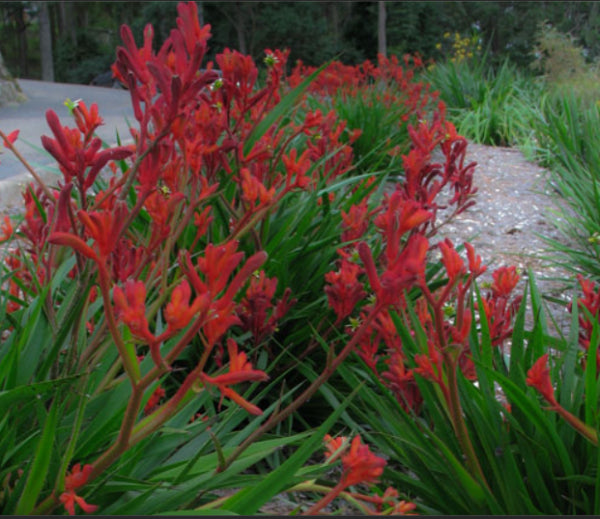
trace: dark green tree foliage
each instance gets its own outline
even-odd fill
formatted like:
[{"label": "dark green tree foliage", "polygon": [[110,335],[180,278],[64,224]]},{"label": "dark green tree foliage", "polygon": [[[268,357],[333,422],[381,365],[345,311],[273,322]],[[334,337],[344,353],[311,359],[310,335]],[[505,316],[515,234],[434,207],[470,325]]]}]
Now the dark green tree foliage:
[{"label": "dark green tree foliage", "polygon": [[84,30],[78,30],[76,33],[76,42],[75,46],[67,37],[60,38],[56,46],[55,57],[55,79],[59,82],[88,84],[98,74],[109,69],[114,59],[111,55],[103,51],[97,40]]},{"label": "dark green tree foliage", "polygon": [[[436,47],[446,32],[463,34],[478,33],[493,65],[501,63],[507,58],[523,68],[531,63],[537,28],[544,20],[560,31],[570,33],[585,50],[589,61],[600,56],[600,6],[595,2],[556,2],[546,1],[526,2],[513,0],[496,2],[480,1],[433,2],[429,1],[386,2],[388,54],[420,53],[424,58],[445,59]],[[260,64],[265,48],[287,48],[291,49],[290,68],[298,58],[307,64],[316,65],[334,57],[351,65],[367,59],[375,60],[377,52],[377,2],[372,2],[200,1],[203,22],[212,25],[213,37],[209,43],[208,60],[227,47],[249,54]],[[48,2],[53,34],[56,80],[87,83],[96,75],[106,71],[114,59],[116,46],[120,44],[119,29],[122,24],[130,25],[137,41],[141,44],[144,25],[152,23],[155,30],[155,46],[160,46],[175,23],[177,2],[166,1],[102,2],[68,2],[68,11],[57,1]],[[2,1],[0,5],[0,50],[9,69],[17,77],[40,78],[38,28],[34,2]],[[73,20],[65,21],[65,10]]]},{"label": "dark green tree foliage", "polygon": [[[358,62],[368,59],[375,60],[377,52],[377,6],[376,2],[356,2],[351,20],[345,34],[348,43],[354,51]],[[389,28],[390,19],[388,14],[388,26]]]},{"label": "dark green tree foliage", "polygon": [[143,30],[147,24],[152,24],[154,31],[154,45],[155,49],[159,48],[169,35],[172,28],[176,26],[177,10],[177,2],[163,2],[152,1],[148,2],[135,2],[141,4],[135,13],[130,26],[138,45],[143,44]]},{"label": "dark green tree foliage", "polygon": [[298,58],[308,65],[317,65],[335,57],[345,62],[356,63],[365,59],[365,39],[368,46],[376,45],[376,34],[370,34],[374,27],[370,23],[365,23],[364,15],[373,18],[368,9],[370,2],[202,2],[204,21],[212,26],[213,37],[210,42],[209,57],[212,58],[225,48],[236,49],[251,55],[256,61],[260,62],[266,48],[287,48],[291,51],[289,62],[292,66]]},{"label": "dark green tree foliage", "polygon": [[[434,56],[436,51],[435,46],[440,40],[448,25],[447,18],[440,16],[440,4],[446,2],[389,2],[387,10],[388,21],[387,25],[388,53],[399,55],[406,53],[418,53],[423,56],[429,57]],[[448,10],[446,6],[442,6],[441,11]]]}]

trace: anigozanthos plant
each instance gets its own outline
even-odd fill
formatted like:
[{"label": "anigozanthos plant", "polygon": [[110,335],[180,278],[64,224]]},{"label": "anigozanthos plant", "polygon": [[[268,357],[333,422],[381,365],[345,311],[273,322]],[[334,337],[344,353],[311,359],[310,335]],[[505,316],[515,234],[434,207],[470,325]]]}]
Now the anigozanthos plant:
[{"label": "anigozanthos plant", "polygon": [[[465,143],[446,122],[442,104],[429,113],[431,98],[424,87],[415,84],[396,58],[362,66],[364,83],[381,79],[382,95],[403,103],[404,115],[419,122],[407,132],[413,149],[403,160],[405,179],[396,188],[406,207],[400,231],[393,229],[398,196],[366,206],[378,179],[347,179],[354,166],[352,145],[361,129],[348,127],[331,109],[311,109],[305,96],[309,88],[344,89],[341,64],[284,76],[287,51],[267,51],[267,81],[257,86],[258,69],[252,59],[228,48],[216,57],[217,74],[212,63],[201,70],[211,27],[199,25],[196,3],[178,4],[177,27],[157,51],[153,45],[153,28],[147,25],[140,48],[125,25],[112,73],[128,87],[134,111],[133,144],[104,147],[94,132],[103,121],[96,106],[80,101],[69,106],[76,127],[63,126],[55,112],[45,113],[52,134],[41,139],[44,147],[57,162],[60,175],[55,185],[47,184],[33,172],[37,185],[28,186],[23,196],[25,210],[19,224],[5,219],[1,239],[17,238],[21,247],[9,251],[2,286],[3,347],[0,351],[1,402],[12,403],[12,421],[1,422],[2,451],[7,453],[1,476],[3,508],[21,514],[55,512],[62,504],[66,511],[157,512],[194,505],[205,488],[223,483],[282,446],[301,441],[300,436],[258,442],[262,435],[297,412],[354,352],[392,296],[386,278],[409,284],[427,245],[423,233],[435,233],[436,198],[446,186],[456,214],[471,205],[473,165],[463,165]],[[338,336],[343,317],[325,308],[327,298],[340,298],[333,287],[355,272],[336,276],[335,251],[347,248],[339,243],[339,224],[344,221],[347,240],[360,241],[359,252],[379,300],[370,308],[361,302],[359,289],[350,303],[361,304],[364,315],[347,344],[331,351],[317,378],[296,392],[271,375],[281,353],[268,347],[282,322],[294,312],[315,317],[314,333],[297,345],[301,354],[314,350],[324,336]],[[385,273],[380,281],[369,261],[371,216],[383,214],[374,224],[387,228],[388,249],[400,257],[385,256]],[[306,282],[283,282],[289,257],[301,265],[300,280],[311,261],[319,266],[308,285],[319,290],[305,294]],[[444,167],[431,164],[431,154],[437,145],[444,149]],[[15,153],[16,132],[0,136]],[[282,397],[251,396],[256,387]],[[193,452],[183,465],[177,458],[180,451]],[[314,244],[305,244],[310,231],[321,238]],[[400,239],[409,230],[416,235],[406,243]],[[295,225],[277,229],[283,217]],[[23,433],[27,443],[14,446]],[[351,89],[339,95],[358,95]],[[29,462],[17,458],[24,451]]]}]

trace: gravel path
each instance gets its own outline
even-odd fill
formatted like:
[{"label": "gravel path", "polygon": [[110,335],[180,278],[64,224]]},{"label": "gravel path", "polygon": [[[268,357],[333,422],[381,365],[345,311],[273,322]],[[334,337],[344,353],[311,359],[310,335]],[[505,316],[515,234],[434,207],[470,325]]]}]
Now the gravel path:
[{"label": "gravel path", "polygon": [[[559,209],[559,201],[547,185],[547,171],[533,163],[527,161],[521,152],[514,148],[494,147],[470,143],[467,150],[467,162],[477,162],[473,183],[477,186],[476,204],[440,230],[441,238],[449,237],[456,246],[464,241],[470,241],[488,268],[488,272],[482,276],[481,281],[491,280],[491,271],[502,265],[516,265],[522,275],[517,289],[522,293],[528,278],[528,269],[532,270],[539,290],[544,295],[568,301],[574,292],[574,277],[564,269],[558,268],[545,258],[552,256],[547,245],[538,235],[549,237],[564,243],[564,239],[552,224],[549,217],[551,212]],[[564,333],[568,330],[569,315],[562,304],[548,303],[548,309]],[[527,317],[527,327],[531,326],[533,318],[529,310]],[[552,325],[550,321],[549,330],[553,336]]]}]

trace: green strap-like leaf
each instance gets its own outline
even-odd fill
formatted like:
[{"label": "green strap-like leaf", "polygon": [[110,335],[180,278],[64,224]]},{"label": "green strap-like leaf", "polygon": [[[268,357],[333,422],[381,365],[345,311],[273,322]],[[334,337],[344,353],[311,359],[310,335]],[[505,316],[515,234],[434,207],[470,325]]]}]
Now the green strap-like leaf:
[{"label": "green strap-like leaf", "polygon": [[291,483],[297,472],[322,443],[324,436],[345,409],[358,390],[355,390],[330,416],[300,448],[286,461],[254,487],[245,489],[230,498],[222,505],[221,509],[228,510],[241,514],[254,514],[270,499],[282,491]]},{"label": "green strap-like leaf", "polygon": [[53,443],[56,432],[57,421],[58,399],[54,399],[51,407],[46,419],[43,432],[37,447],[35,455],[26,482],[25,487],[17,505],[16,512],[17,515],[28,515],[33,509],[37,501],[46,479],[53,449]]}]

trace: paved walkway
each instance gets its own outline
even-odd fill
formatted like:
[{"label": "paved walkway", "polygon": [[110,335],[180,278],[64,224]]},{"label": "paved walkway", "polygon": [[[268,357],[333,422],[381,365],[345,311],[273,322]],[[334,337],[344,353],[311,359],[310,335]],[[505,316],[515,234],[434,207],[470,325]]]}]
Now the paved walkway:
[{"label": "paved walkway", "polygon": [[[63,125],[74,127],[75,123],[64,103],[67,98],[73,100],[82,99],[88,107],[94,102],[98,104],[100,116],[104,119],[105,124],[97,130],[97,136],[112,144],[116,142],[117,133],[124,142],[130,139],[127,121],[135,122],[128,91],[124,90],[75,84],[52,83],[33,80],[18,79],[18,82],[27,98],[26,102],[16,105],[8,105],[0,107],[0,129],[7,134],[16,129],[20,130],[19,138],[16,143],[16,147],[43,178],[50,178],[58,173],[54,161],[43,148],[40,141],[42,135],[53,136],[45,120],[45,111],[50,108],[57,113]],[[0,158],[0,206],[11,206],[13,201],[20,204],[19,187],[32,179],[23,166],[11,153],[0,146],[1,153]]]}]

